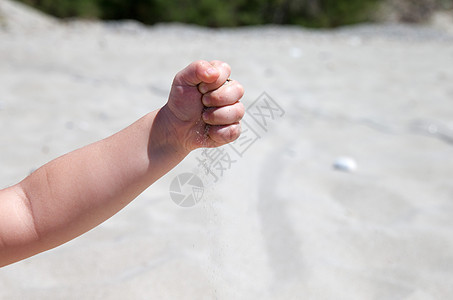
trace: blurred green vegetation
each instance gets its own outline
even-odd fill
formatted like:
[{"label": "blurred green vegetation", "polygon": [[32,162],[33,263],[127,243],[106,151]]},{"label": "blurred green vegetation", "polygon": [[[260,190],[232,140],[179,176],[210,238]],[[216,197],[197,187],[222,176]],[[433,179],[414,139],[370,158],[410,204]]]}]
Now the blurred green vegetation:
[{"label": "blurred green vegetation", "polygon": [[18,0],[35,7],[49,14],[62,18],[78,17],[87,18],[99,18],[101,11],[96,0],[79,0],[75,1],[67,0]]},{"label": "blurred green vegetation", "polygon": [[[205,0],[194,1],[184,0],[51,0],[20,0],[55,16],[62,18],[76,17],[111,20],[128,19],[134,19],[147,24],[152,24],[164,22],[176,22],[189,23],[212,27],[227,27],[249,25],[272,24],[292,24],[310,27],[334,27],[362,22],[371,20],[375,11],[380,3],[386,0],[236,0],[225,1]],[[398,0],[402,2],[410,2],[414,3],[444,1],[451,2],[452,0]]]}]

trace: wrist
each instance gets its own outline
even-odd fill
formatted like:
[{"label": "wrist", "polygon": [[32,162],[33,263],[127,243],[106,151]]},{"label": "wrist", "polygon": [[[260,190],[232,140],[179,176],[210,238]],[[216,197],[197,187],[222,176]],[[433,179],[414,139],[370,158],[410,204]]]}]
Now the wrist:
[{"label": "wrist", "polygon": [[190,153],[192,149],[189,144],[189,140],[187,134],[191,126],[190,122],[185,122],[178,119],[167,105],[165,105],[155,112],[150,114],[154,114],[151,118],[153,121],[150,132],[150,150],[151,152],[153,147],[165,152],[165,154],[173,153],[179,156],[184,157]]}]

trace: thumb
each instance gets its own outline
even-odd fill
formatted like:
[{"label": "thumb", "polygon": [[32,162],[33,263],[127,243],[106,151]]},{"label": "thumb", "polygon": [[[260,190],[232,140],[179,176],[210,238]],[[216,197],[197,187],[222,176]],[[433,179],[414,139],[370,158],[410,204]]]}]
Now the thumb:
[{"label": "thumb", "polygon": [[176,75],[174,81],[174,85],[191,86],[196,86],[203,82],[207,83],[211,83],[216,81],[220,75],[220,71],[207,61],[200,60],[192,63],[185,68]]}]

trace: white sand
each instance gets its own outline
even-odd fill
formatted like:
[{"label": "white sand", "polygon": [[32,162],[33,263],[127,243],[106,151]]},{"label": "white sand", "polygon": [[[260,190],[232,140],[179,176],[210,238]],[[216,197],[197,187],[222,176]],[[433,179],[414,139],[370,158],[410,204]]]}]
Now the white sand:
[{"label": "white sand", "polygon": [[[229,62],[233,69],[232,78],[239,80],[247,91],[243,101],[248,106],[265,90],[287,113],[270,124],[257,142],[227,170],[219,182],[213,184],[196,163],[202,151],[195,152],[120,213],[91,232],[63,246],[0,270],[0,299],[441,299],[450,298],[453,292],[453,36],[447,27],[365,26],[332,31],[314,31],[285,27],[268,27],[216,31],[187,26],[169,25],[146,28],[135,23],[107,24],[75,22],[64,24],[0,0],[0,97],[0,186],[5,187],[20,180],[33,169],[64,153],[114,133],[149,111],[164,105],[174,74],[194,59],[219,59]],[[194,208],[182,209],[170,200],[169,186],[172,179],[182,172],[195,172],[208,181],[202,202]],[[348,174],[332,168],[336,158],[344,156],[354,158],[358,169]]]}]

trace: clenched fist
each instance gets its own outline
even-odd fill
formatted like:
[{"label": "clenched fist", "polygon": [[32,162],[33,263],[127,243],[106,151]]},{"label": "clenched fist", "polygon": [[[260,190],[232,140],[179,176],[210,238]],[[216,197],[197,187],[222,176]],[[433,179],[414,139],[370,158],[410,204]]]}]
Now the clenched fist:
[{"label": "clenched fist", "polygon": [[236,81],[229,79],[231,71],[229,64],[219,61],[197,61],[192,63],[176,75],[174,79],[168,101],[164,108],[170,113],[172,120],[172,128],[177,134],[183,148],[189,151],[201,147],[217,147],[233,141],[240,136],[240,121],[244,114],[244,107],[240,100],[244,93],[243,87]]}]

